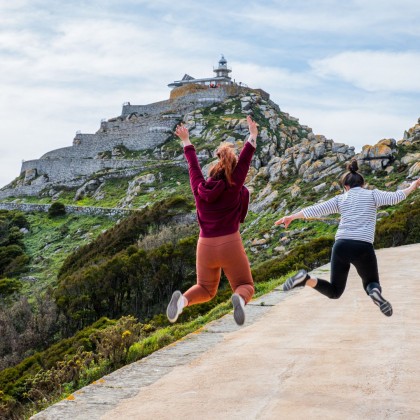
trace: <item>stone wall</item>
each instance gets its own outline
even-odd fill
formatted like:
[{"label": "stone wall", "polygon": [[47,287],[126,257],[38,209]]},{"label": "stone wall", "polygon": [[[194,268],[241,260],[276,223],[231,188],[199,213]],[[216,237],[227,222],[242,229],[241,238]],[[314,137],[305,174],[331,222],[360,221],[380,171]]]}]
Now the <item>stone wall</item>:
[{"label": "stone wall", "polygon": [[48,182],[63,182],[85,176],[89,176],[94,173],[101,171],[122,169],[135,167],[141,169],[144,167],[145,161],[141,160],[115,159],[88,159],[65,158],[61,159],[50,159],[26,161],[22,165],[22,173],[35,168],[37,172],[37,176],[44,175],[44,174],[48,176]]},{"label": "stone wall", "polygon": [[[138,210],[128,209],[111,208],[95,207],[85,207],[66,205],[65,207],[67,213],[72,214],[94,215],[96,216],[119,217],[124,217]],[[46,204],[28,204],[6,203],[0,203],[0,210],[7,210],[12,211],[16,210],[24,212],[48,212],[50,205]]]}]

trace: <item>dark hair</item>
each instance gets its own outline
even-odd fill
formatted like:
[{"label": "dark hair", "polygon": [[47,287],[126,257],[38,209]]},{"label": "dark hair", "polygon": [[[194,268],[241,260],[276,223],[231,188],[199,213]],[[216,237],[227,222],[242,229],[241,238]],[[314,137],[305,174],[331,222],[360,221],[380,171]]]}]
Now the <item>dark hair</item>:
[{"label": "dark hair", "polygon": [[235,185],[232,179],[232,173],[236,166],[237,162],[237,158],[232,144],[224,142],[217,148],[216,154],[219,160],[214,166],[210,168],[209,172],[209,176],[215,179],[226,179],[229,186]]},{"label": "dark hair", "polygon": [[359,172],[358,174],[358,164],[356,159],[352,159],[350,163],[347,166],[347,172],[341,178],[341,183],[343,187],[348,186],[351,188],[357,187],[361,187],[364,185],[365,181],[363,177]]}]

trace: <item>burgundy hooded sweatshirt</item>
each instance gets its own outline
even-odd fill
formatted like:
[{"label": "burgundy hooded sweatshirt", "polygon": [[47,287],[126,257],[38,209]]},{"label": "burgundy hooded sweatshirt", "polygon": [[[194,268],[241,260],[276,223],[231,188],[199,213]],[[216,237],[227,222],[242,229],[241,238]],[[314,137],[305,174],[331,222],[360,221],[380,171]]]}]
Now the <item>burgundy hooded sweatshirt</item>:
[{"label": "burgundy hooded sweatshirt", "polygon": [[200,228],[200,236],[209,238],[227,235],[238,232],[240,223],[244,221],[248,207],[249,197],[249,193],[244,184],[255,149],[250,142],[247,141],[241,152],[236,166],[232,175],[233,186],[229,186],[225,179],[215,180],[211,177],[207,180],[204,178],[197,158],[195,149],[193,145],[189,145],[184,148],[185,156],[188,162],[191,188],[194,195],[196,204],[198,221]]}]

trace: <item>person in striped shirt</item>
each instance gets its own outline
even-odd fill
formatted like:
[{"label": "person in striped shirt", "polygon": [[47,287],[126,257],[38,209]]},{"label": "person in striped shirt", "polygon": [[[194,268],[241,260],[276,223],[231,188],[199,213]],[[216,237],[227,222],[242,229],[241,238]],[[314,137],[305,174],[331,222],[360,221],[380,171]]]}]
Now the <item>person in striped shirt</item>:
[{"label": "person in striped shirt", "polygon": [[283,290],[287,291],[296,287],[309,286],[331,299],[338,299],[344,292],[351,263],[354,265],[363,282],[363,286],[366,292],[385,316],[392,316],[392,305],[382,295],[382,291],[379,280],[377,261],[373,245],[376,222],[376,211],[378,207],[386,205],[394,205],[405,199],[412,192],[420,186],[420,178],[413,182],[408,188],[394,192],[387,192],[376,189],[370,190],[363,188],[365,183],[363,176],[358,171],[357,160],[353,159],[347,167],[348,171],[342,176],[341,181],[345,192],[326,201],[312,206],[307,207],[296,213],[283,217],[275,222],[276,226],[284,224],[286,229],[294,219],[315,218],[332,214],[339,213],[341,217],[334,244],[332,249],[330,282],[310,276],[305,270],[300,270],[293,276],[287,279],[283,286]]}]

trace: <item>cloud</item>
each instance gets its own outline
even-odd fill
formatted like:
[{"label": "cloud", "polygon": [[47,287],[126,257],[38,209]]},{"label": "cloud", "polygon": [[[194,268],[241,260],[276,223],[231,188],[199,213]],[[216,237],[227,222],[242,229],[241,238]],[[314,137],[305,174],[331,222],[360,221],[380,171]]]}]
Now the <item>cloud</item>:
[{"label": "cloud", "polygon": [[332,0],[310,2],[303,0],[288,2],[278,0],[261,3],[256,3],[236,13],[242,18],[255,24],[273,29],[277,32],[286,32],[327,33],[346,34],[353,33],[360,37],[360,32],[372,34],[378,32],[419,34],[418,15],[415,11],[419,9],[416,0],[389,0],[385,1],[379,0],[350,0],[344,3]]},{"label": "cloud", "polygon": [[420,61],[420,52],[404,52],[400,53],[390,52],[366,51],[355,51],[353,52],[344,52],[331,57],[312,61],[311,66],[313,70],[318,76],[332,79],[337,78],[368,91],[420,92],[420,79],[419,75]]}]

